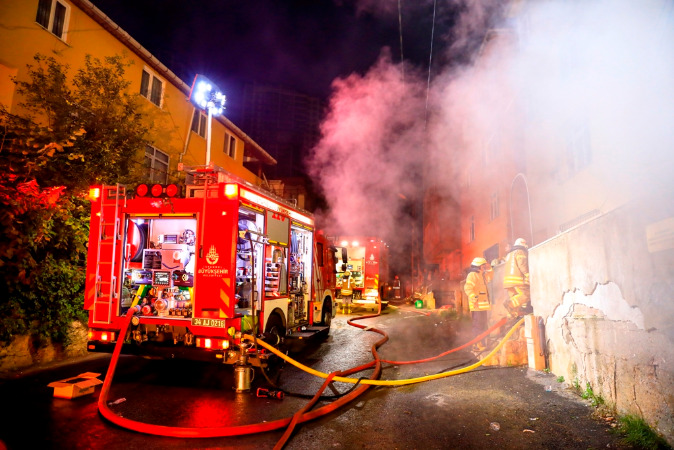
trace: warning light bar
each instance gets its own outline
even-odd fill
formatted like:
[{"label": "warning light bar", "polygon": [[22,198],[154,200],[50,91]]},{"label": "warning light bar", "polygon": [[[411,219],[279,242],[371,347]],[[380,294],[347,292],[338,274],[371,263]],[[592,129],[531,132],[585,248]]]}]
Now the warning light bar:
[{"label": "warning light bar", "polygon": [[138,198],[146,197],[161,198],[174,198],[182,196],[182,191],[181,187],[175,184],[139,184],[135,190],[135,196]]}]

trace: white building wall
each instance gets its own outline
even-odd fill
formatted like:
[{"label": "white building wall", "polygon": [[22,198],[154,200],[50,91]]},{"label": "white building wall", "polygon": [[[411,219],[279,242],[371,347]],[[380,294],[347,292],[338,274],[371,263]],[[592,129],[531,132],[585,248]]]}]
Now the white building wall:
[{"label": "white building wall", "polygon": [[[531,290],[534,313],[545,319],[549,367],[552,372],[580,385],[583,390],[588,382],[596,395],[600,395],[621,414],[632,414],[643,417],[651,426],[674,443],[674,226],[667,225],[674,215],[674,203],[669,195],[649,202],[635,201],[557,236],[530,249]],[[661,224],[659,238],[654,232]]]}]

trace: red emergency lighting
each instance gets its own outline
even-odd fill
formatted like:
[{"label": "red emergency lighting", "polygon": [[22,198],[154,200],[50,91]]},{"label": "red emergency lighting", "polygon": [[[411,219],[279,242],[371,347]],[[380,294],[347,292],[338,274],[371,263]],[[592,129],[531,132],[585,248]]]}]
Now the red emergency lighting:
[{"label": "red emergency lighting", "polygon": [[156,184],[152,186],[150,191],[152,196],[155,197],[160,197],[164,191],[164,190],[163,186],[159,184]]},{"label": "red emergency lighting", "polygon": [[136,196],[140,197],[144,197],[148,195],[149,189],[149,188],[147,184],[142,184],[137,186],[135,190]]},{"label": "red emergency lighting", "polygon": [[88,335],[88,340],[93,341],[99,341],[110,342],[114,341],[116,336],[115,332],[110,331],[98,330],[89,330]]},{"label": "red emergency lighting", "polygon": [[165,191],[166,195],[171,198],[176,197],[179,193],[179,189],[177,185],[174,184],[170,184],[166,186]]},{"label": "red emergency lighting", "polygon": [[209,338],[204,338],[198,337],[196,340],[196,345],[198,348],[211,349],[228,349],[230,345],[229,339]]},{"label": "red emergency lighting", "polygon": [[164,184],[155,184],[151,185],[147,184],[140,184],[135,188],[136,197],[145,197],[150,196],[156,198],[166,198],[164,197],[172,198],[181,197],[181,189],[178,185],[174,184],[162,185]]},{"label": "red emergency lighting", "polygon": [[91,201],[95,201],[99,199],[101,194],[101,191],[99,187],[93,187],[89,189],[88,199]]}]

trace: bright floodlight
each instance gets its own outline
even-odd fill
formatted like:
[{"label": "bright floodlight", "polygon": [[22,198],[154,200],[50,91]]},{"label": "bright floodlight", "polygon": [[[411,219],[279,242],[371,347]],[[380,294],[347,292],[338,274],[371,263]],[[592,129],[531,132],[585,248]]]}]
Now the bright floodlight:
[{"label": "bright floodlight", "polygon": [[195,77],[190,94],[190,101],[200,108],[208,111],[213,115],[221,115],[225,109],[226,97],[215,84],[202,75],[197,74]]}]

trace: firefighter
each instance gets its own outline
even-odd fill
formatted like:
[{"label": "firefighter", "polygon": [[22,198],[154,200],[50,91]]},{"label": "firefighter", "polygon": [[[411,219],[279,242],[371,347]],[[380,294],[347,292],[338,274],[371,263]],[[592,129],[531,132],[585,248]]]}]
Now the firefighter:
[{"label": "firefighter", "polygon": [[508,294],[508,298],[505,302],[504,305],[510,317],[515,318],[531,313],[529,273],[528,258],[528,247],[526,241],[518,237],[511,251],[507,254],[505,262],[504,277],[503,285]]},{"label": "firefighter", "polygon": [[[493,270],[484,258],[477,257],[473,259],[464,287],[464,290],[468,298],[471,314],[473,334],[476,336],[482,333],[487,329],[488,323],[488,316],[491,305],[487,288],[487,285],[491,280],[493,276]],[[473,350],[478,351],[483,351],[486,347],[486,339],[483,339],[474,345]]]},{"label": "firefighter", "polygon": [[351,303],[353,294],[351,273],[348,270],[343,273],[341,284],[340,294],[342,298],[342,313],[345,313],[345,309],[348,314],[352,313],[351,312]]}]

